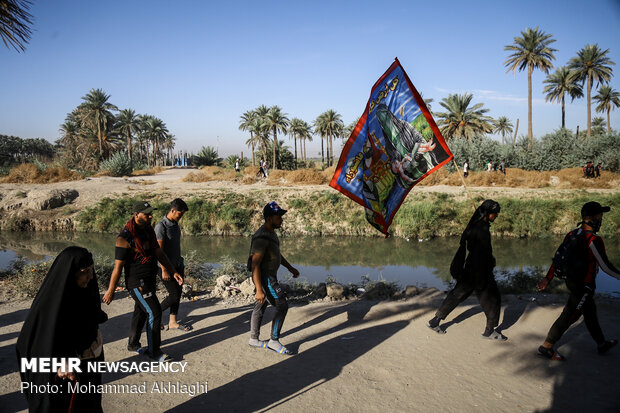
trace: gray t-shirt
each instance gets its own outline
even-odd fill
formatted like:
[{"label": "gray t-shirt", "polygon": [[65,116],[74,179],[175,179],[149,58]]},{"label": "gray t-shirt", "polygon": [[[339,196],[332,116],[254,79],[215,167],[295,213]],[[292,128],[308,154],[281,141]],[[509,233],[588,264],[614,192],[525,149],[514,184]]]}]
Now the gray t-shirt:
[{"label": "gray t-shirt", "polygon": [[154,228],[157,240],[163,240],[163,250],[174,267],[177,268],[181,266],[181,248],[180,243],[181,231],[178,223],[170,220],[165,216]]},{"label": "gray t-shirt", "polygon": [[275,232],[269,231],[262,226],[261,226],[252,237],[252,241],[250,253],[252,255],[256,253],[263,253],[264,256],[260,266],[261,276],[262,278],[269,277],[275,282],[277,281],[277,271],[281,262],[281,257],[279,240]]}]

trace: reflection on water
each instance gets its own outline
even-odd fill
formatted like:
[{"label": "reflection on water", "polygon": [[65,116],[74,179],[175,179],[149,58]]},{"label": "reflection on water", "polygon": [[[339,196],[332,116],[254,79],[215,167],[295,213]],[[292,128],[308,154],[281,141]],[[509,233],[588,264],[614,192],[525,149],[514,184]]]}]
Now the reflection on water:
[{"label": "reflection on water", "polygon": [[[343,283],[358,282],[364,274],[375,280],[381,278],[390,281],[396,281],[402,286],[414,284],[444,288],[450,280],[449,265],[458,244],[458,238],[439,238],[422,242],[391,238],[343,237],[293,237],[281,239],[281,250],[287,259],[302,272],[301,281],[322,282],[328,275]],[[114,236],[109,234],[63,233],[20,233],[2,232],[0,236],[0,269],[5,268],[9,261],[15,258],[15,254],[30,260],[41,260],[55,255],[68,245],[80,245],[94,252],[114,257]],[[547,267],[554,252],[561,239],[556,237],[541,239],[494,239],[493,244],[498,268],[510,271],[532,266]],[[226,255],[240,262],[246,262],[249,251],[249,237],[194,237],[186,236],[182,238],[182,252],[195,251],[197,258],[205,262],[216,264]],[[620,292],[620,282],[602,274],[598,278],[598,292]],[[607,252],[615,264],[620,265],[620,237],[606,237]],[[287,271],[282,268],[279,273],[281,277],[286,278]]]}]

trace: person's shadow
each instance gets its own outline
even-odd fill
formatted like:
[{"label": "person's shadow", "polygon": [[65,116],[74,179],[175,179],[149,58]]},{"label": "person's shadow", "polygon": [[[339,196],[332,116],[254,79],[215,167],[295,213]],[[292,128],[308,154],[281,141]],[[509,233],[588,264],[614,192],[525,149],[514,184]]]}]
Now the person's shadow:
[{"label": "person's shadow", "polygon": [[326,383],[339,375],[344,367],[386,340],[408,325],[408,321],[396,321],[391,323],[367,328],[354,332],[346,333],[348,339],[344,340],[344,334],[337,336],[311,348],[296,356],[291,356],[276,364],[240,377],[235,380],[213,390],[209,389],[207,393],[193,398],[169,410],[171,412],[200,411],[220,411],[235,412],[256,411],[273,408],[311,389]]}]

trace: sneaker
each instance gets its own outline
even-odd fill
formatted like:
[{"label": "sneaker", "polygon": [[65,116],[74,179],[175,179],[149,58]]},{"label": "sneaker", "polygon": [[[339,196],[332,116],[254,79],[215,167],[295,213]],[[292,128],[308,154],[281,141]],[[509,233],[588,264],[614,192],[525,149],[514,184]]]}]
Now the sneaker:
[{"label": "sneaker", "polygon": [[618,344],[618,341],[614,339],[610,340],[606,340],[603,344],[598,346],[598,354],[600,355],[604,354],[612,348]]},{"label": "sneaker", "polygon": [[482,334],[482,337],[486,339],[500,341],[506,341],[508,338],[496,330],[494,330],[487,334],[486,332]]},{"label": "sneaker", "polygon": [[127,350],[131,352],[135,352],[139,350],[141,347],[140,343],[136,343],[138,344],[128,344],[127,346]]},{"label": "sneaker", "polygon": [[432,330],[439,334],[444,334],[447,332],[439,327],[440,319],[439,319],[436,317],[434,317],[434,318],[428,321],[427,326]]}]

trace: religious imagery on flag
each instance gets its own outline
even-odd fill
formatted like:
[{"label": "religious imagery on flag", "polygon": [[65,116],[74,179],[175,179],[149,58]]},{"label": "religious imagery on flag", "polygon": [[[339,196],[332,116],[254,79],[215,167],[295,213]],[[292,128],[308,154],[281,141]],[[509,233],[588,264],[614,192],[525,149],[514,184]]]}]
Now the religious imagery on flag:
[{"label": "religious imagery on flag", "polygon": [[372,88],[370,97],[365,110],[344,148],[330,185],[366,208],[366,217],[370,224],[386,235],[396,212],[413,186],[451,160],[452,156],[427,107],[397,59]]}]

